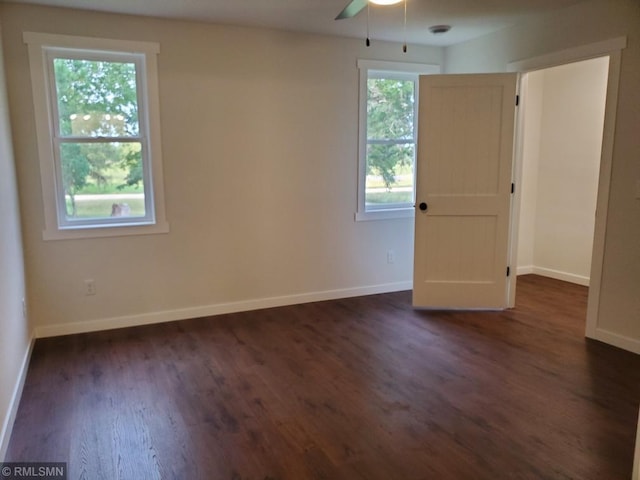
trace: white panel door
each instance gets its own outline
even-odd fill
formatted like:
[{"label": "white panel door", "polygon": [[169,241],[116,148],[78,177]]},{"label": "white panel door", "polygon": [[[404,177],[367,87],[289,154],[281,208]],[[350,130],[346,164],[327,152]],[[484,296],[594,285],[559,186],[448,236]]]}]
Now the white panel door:
[{"label": "white panel door", "polygon": [[436,308],[503,308],[507,306],[507,267],[510,217],[515,109],[517,74],[485,74],[481,75],[433,75],[420,77],[415,233],[413,303],[415,307]]}]

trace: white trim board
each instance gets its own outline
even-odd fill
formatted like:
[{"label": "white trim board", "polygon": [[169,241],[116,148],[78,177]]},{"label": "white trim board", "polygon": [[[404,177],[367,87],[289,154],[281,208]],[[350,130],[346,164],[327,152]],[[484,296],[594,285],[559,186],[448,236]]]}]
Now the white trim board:
[{"label": "white trim board", "polygon": [[592,335],[587,337],[593,339],[640,355],[640,341],[634,338],[625,336],[620,334],[601,329],[602,328],[596,328]]},{"label": "white trim board", "polygon": [[284,296],[256,299],[186,308],[86,321],[42,326],[36,327],[35,338],[41,338],[122,328],[145,325],[232,313],[321,301],[408,290],[412,289],[413,285],[411,281],[384,284],[315,292]]},{"label": "white trim board", "polygon": [[507,66],[507,72],[525,72],[537,70],[602,56],[606,56],[624,49],[627,47],[627,36],[622,36],[602,41],[554,52],[544,55],[510,62]]},{"label": "white trim board", "polygon": [[516,274],[517,276],[529,274],[534,274],[534,266],[529,265],[527,266],[518,266],[516,269]]},{"label": "white trim board", "polygon": [[531,265],[527,266],[521,266],[517,267],[517,275],[534,274],[556,279],[588,287],[590,283],[590,278],[585,276],[575,274],[547,268]]},{"label": "white trim board", "polygon": [[0,431],[0,463],[4,461],[8,448],[11,435],[16,417],[22,394],[35,341],[35,336],[32,335],[29,345],[23,359],[11,399],[10,404]]}]

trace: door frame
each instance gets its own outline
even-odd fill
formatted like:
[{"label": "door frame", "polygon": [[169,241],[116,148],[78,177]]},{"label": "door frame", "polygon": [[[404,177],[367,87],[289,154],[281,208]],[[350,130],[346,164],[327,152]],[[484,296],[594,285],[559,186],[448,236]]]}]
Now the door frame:
[{"label": "door frame", "polygon": [[[617,107],[622,51],[627,45],[627,37],[623,36],[599,42],[568,49],[545,55],[512,62],[507,65],[507,71],[520,73],[519,94],[522,98],[527,86],[526,73],[599,57],[609,57],[609,66],[601,156],[596,207],[596,213],[585,336],[624,348],[620,338],[598,328],[598,323],[607,221]],[[510,265],[516,265],[517,258],[518,231],[521,200],[522,168],[524,152],[524,112],[526,105],[522,103],[516,115],[516,136],[514,144],[514,157],[513,176],[516,186],[515,197],[512,203],[512,215],[509,252]],[[508,304],[511,308],[515,306],[515,284],[517,275],[512,275],[508,280]]]}]

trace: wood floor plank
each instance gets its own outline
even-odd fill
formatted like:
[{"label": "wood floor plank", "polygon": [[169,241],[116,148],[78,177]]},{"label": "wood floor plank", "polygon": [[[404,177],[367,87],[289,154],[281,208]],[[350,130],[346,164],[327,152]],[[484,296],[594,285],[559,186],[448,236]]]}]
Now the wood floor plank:
[{"label": "wood floor plank", "polygon": [[37,340],[34,350],[6,461],[60,461],[69,463],[69,478],[283,480],[327,479],[366,480],[479,479],[628,479],[631,473],[640,391],[640,357],[584,338],[587,288],[533,275],[518,278],[517,308],[502,312],[458,312],[414,311],[410,291],[299,305],[111,331]]}]

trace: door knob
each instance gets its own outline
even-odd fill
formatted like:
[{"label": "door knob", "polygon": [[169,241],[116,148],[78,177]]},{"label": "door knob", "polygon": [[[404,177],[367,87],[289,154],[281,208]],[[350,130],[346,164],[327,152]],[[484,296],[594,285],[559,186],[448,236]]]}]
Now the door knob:
[{"label": "door knob", "polygon": [[419,209],[422,211],[427,211],[428,207],[427,203],[423,202],[419,204]]}]

